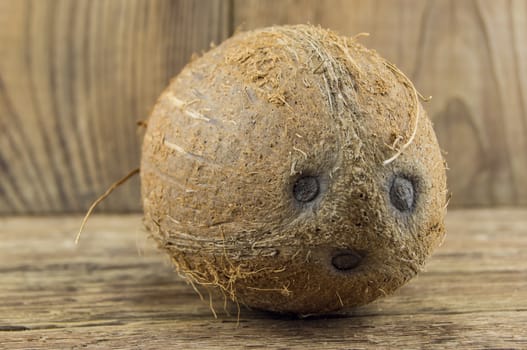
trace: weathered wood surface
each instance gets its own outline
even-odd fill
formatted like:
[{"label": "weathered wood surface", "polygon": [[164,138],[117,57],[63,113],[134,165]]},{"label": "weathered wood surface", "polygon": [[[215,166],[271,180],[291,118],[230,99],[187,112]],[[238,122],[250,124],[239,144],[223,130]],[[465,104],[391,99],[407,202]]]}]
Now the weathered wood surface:
[{"label": "weathered wood surface", "polygon": [[163,255],[156,251],[142,230],[139,216],[96,216],[91,219],[78,247],[72,243],[80,217],[30,218],[0,218],[0,349],[61,348],[116,349],[120,348],[185,349],[291,348],[334,349],[527,349],[527,209],[509,210],[459,210],[448,213],[448,238],[428,264],[427,271],[402,288],[394,295],[340,316],[298,320],[243,309],[238,327],[236,317],[219,313],[219,319],[213,319],[207,302],[200,301],[194,291],[175,274]]},{"label": "weathered wood surface", "polygon": [[[22,1],[0,0],[0,213],[48,213],[81,212],[110,184],[139,165],[141,135],[138,131],[137,121],[146,119],[156,99],[171,77],[177,74],[193,53],[207,50],[212,42],[220,42],[229,35],[229,2],[217,0],[94,0],[28,0]],[[128,186],[117,192],[104,205],[103,210],[124,212],[140,208],[138,179],[134,179]]]},{"label": "weathered wood surface", "polygon": [[[432,118],[450,167],[449,185],[453,195],[451,207],[470,206],[527,205],[527,156],[527,44],[527,2],[522,0],[501,1],[487,0],[378,0],[198,0],[114,0],[76,1],[32,0],[20,1],[0,0],[0,214],[80,212],[111,183],[138,165],[140,138],[136,131],[135,121],[146,117],[156,98],[171,76],[177,73],[193,52],[208,48],[210,41],[218,42],[230,35],[234,27],[247,29],[274,24],[310,22],[334,29],[348,36],[369,31],[370,37],[361,39],[366,46],[374,48],[405,71],[423,94],[434,97],[425,107]],[[132,183],[122,188],[103,205],[102,211],[136,211],[140,209],[138,183],[136,178]]]}]

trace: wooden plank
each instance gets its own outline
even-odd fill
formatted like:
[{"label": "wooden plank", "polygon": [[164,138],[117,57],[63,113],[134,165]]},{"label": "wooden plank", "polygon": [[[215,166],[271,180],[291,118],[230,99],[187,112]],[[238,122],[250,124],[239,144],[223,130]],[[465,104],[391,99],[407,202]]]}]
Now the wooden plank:
[{"label": "wooden plank", "polygon": [[527,148],[527,46],[523,44],[527,39],[527,2],[520,0],[503,1],[481,0],[460,1],[452,0],[427,1],[413,0],[330,0],[326,1],[308,0],[234,0],[234,26],[246,29],[277,24],[313,23],[334,29],[345,35],[354,35],[361,32],[369,32],[371,37],[360,39],[365,45],[378,51],[408,74],[422,93],[434,97],[425,107],[434,122],[440,143],[447,153],[446,157],[449,164],[449,186],[453,194],[451,206],[527,205],[527,187],[524,180],[527,176],[527,158],[524,153]]},{"label": "wooden plank", "polygon": [[77,248],[72,242],[81,217],[0,217],[0,337],[3,347],[10,349],[65,348],[146,348],[159,349],[176,348],[191,349],[230,348],[353,349],[397,348],[406,349],[466,349],[483,348],[526,349],[527,343],[527,209],[506,209],[500,210],[453,210],[447,217],[448,236],[444,244],[430,261],[427,270],[393,295],[338,316],[300,320],[243,309],[238,327],[236,317],[219,312],[219,319],[213,319],[207,301],[201,302],[194,291],[175,274],[164,256],[153,248],[141,226],[139,216],[93,216]]},{"label": "wooden plank", "polygon": [[[190,58],[192,53],[206,50],[212,41],[218,43],[228,36],[230,31],[230,5],[228,1],[150,0],[38,0],[18,1],[0,0],[0,214],[81,212],[114,181],[139,165],[140,136],[135,122],[146,118],[157,97],[168,82]],[[105,203],[103,208],[108,211],[140,210],[138,180],[134,180]]]},{"label": "wooden plank", "polygon": [[[136,131],[135,122],[146,117],[155,99],[170,77],[176,74],[193,52],[206,49],[211,41],[219,42],[228,36],[232,26],[248,29],[273,24],[310,22],[333,28],[347,35],[370,31],[371,37],[362,39],[367,46],[374,48],[408,73],[422,92],[435,97],[426,107],[435,123],[441,145],[448,153],[450,190],[454,193],[451,206],[498,205],[527,205],[527,187],[522,184],[527,172],[527,104],[527,51],[525,44],[527,4],[520,0],[503,1],[335,0],[320,1],[310,0],[232,0],[196,1],[142,0],[18,1],[0,0],[0,160],[0,214],[80,212],[112,182],[138,165],[140,136]],[[104,203],[101,209],[108,211],[131,211],[140,209],[138,180],[134,179]]]}]

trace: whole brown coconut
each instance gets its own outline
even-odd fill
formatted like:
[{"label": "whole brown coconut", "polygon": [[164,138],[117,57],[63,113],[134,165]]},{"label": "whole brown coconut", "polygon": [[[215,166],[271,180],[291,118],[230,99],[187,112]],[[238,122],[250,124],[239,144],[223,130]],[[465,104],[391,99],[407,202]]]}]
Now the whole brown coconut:
[{"label": "whole brown coconut", "polygon": [[398,288],[418,272],[431,252],[443,240],[447,193],[444,161],[430,122],[420,104],[414,86],[396,67],[354,40],[317,27],[299,25],[274,27],[238,34],[189,64],[171,83],[159,99],[150,117],[143,145],[141,170],[142,192],[146,226],[161,247],[168,252],[178,270],[192,283],[221,291],[225,297],[250,307],[280,312],[303,314],[324,313],[367,303]]}]

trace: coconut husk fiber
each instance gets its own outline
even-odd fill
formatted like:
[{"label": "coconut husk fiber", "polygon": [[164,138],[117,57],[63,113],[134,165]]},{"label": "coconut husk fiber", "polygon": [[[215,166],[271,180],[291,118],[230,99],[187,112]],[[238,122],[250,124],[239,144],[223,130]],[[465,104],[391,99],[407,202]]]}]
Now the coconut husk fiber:
[{"label": "coconut husk fiber", "polygon": [[396,289],[418,273],[431,253],[443,240],[447,197],[445,164],[430,121],[419,101],[419,95],[407,77],[393,65],[352,38],[340,36],[331,31],[308,25],[270,27],[238,34],[188,64],[161,95],[149,119],[142,150],[141,175],[145,226],[161,248],[169,254],[178,271],[193,285],[216,291],[228,300],[254,308],[301,315],[326,313],[367,303]]}]

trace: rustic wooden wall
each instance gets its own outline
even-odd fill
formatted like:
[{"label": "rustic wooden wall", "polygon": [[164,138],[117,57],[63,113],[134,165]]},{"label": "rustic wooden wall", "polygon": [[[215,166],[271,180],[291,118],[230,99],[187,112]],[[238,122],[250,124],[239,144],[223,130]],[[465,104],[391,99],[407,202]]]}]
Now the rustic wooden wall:
[{"label": "rustic wooden wall", "polygon": [[[435,97],[425,106],[434,122],[441,145],[448,153],[449,185],[453,195],[452,206],[527,205],[527,13],[527,2],[522,0],[501,1],[411,0],[232,0],[228,1],[188,0],[82,0],[76,1],[32,0],[20,1],[0,0],[0,213],[49,213],[81,211],[112,182],[138,165],[140,137],[137,133],[135,122],[146,117],[156,98],[171,76],[177,73],[193,52],[206,49],[211,41],[218,42],[229,36],[234,28],[249,29],[265,25],[308,22],[332,28],[346,35],[369,31],[370,37],[362,39],[364,44],[377,50],[404,70],[413,80],[421,93]],[[102,208],[108,211],[140,210],[138,183],[136,179],[115,193]]]},{"label": "rustic wooden wall", "polygon": [[[34,0],[22,1],[0,0],[0,213],[51,213],[84,211],[92,200],[114,181],[138,166],[140,138],[137,132],[136,121],[146,118],[156,98],[172,76],[176,74],[192,54],[208,48],[212,41],[219,42],[230,34],[229,2],[202,0],[198,1],[144,0]],[[103,209],[114,211],[140,210],[138,178],[109,197]]]}]

